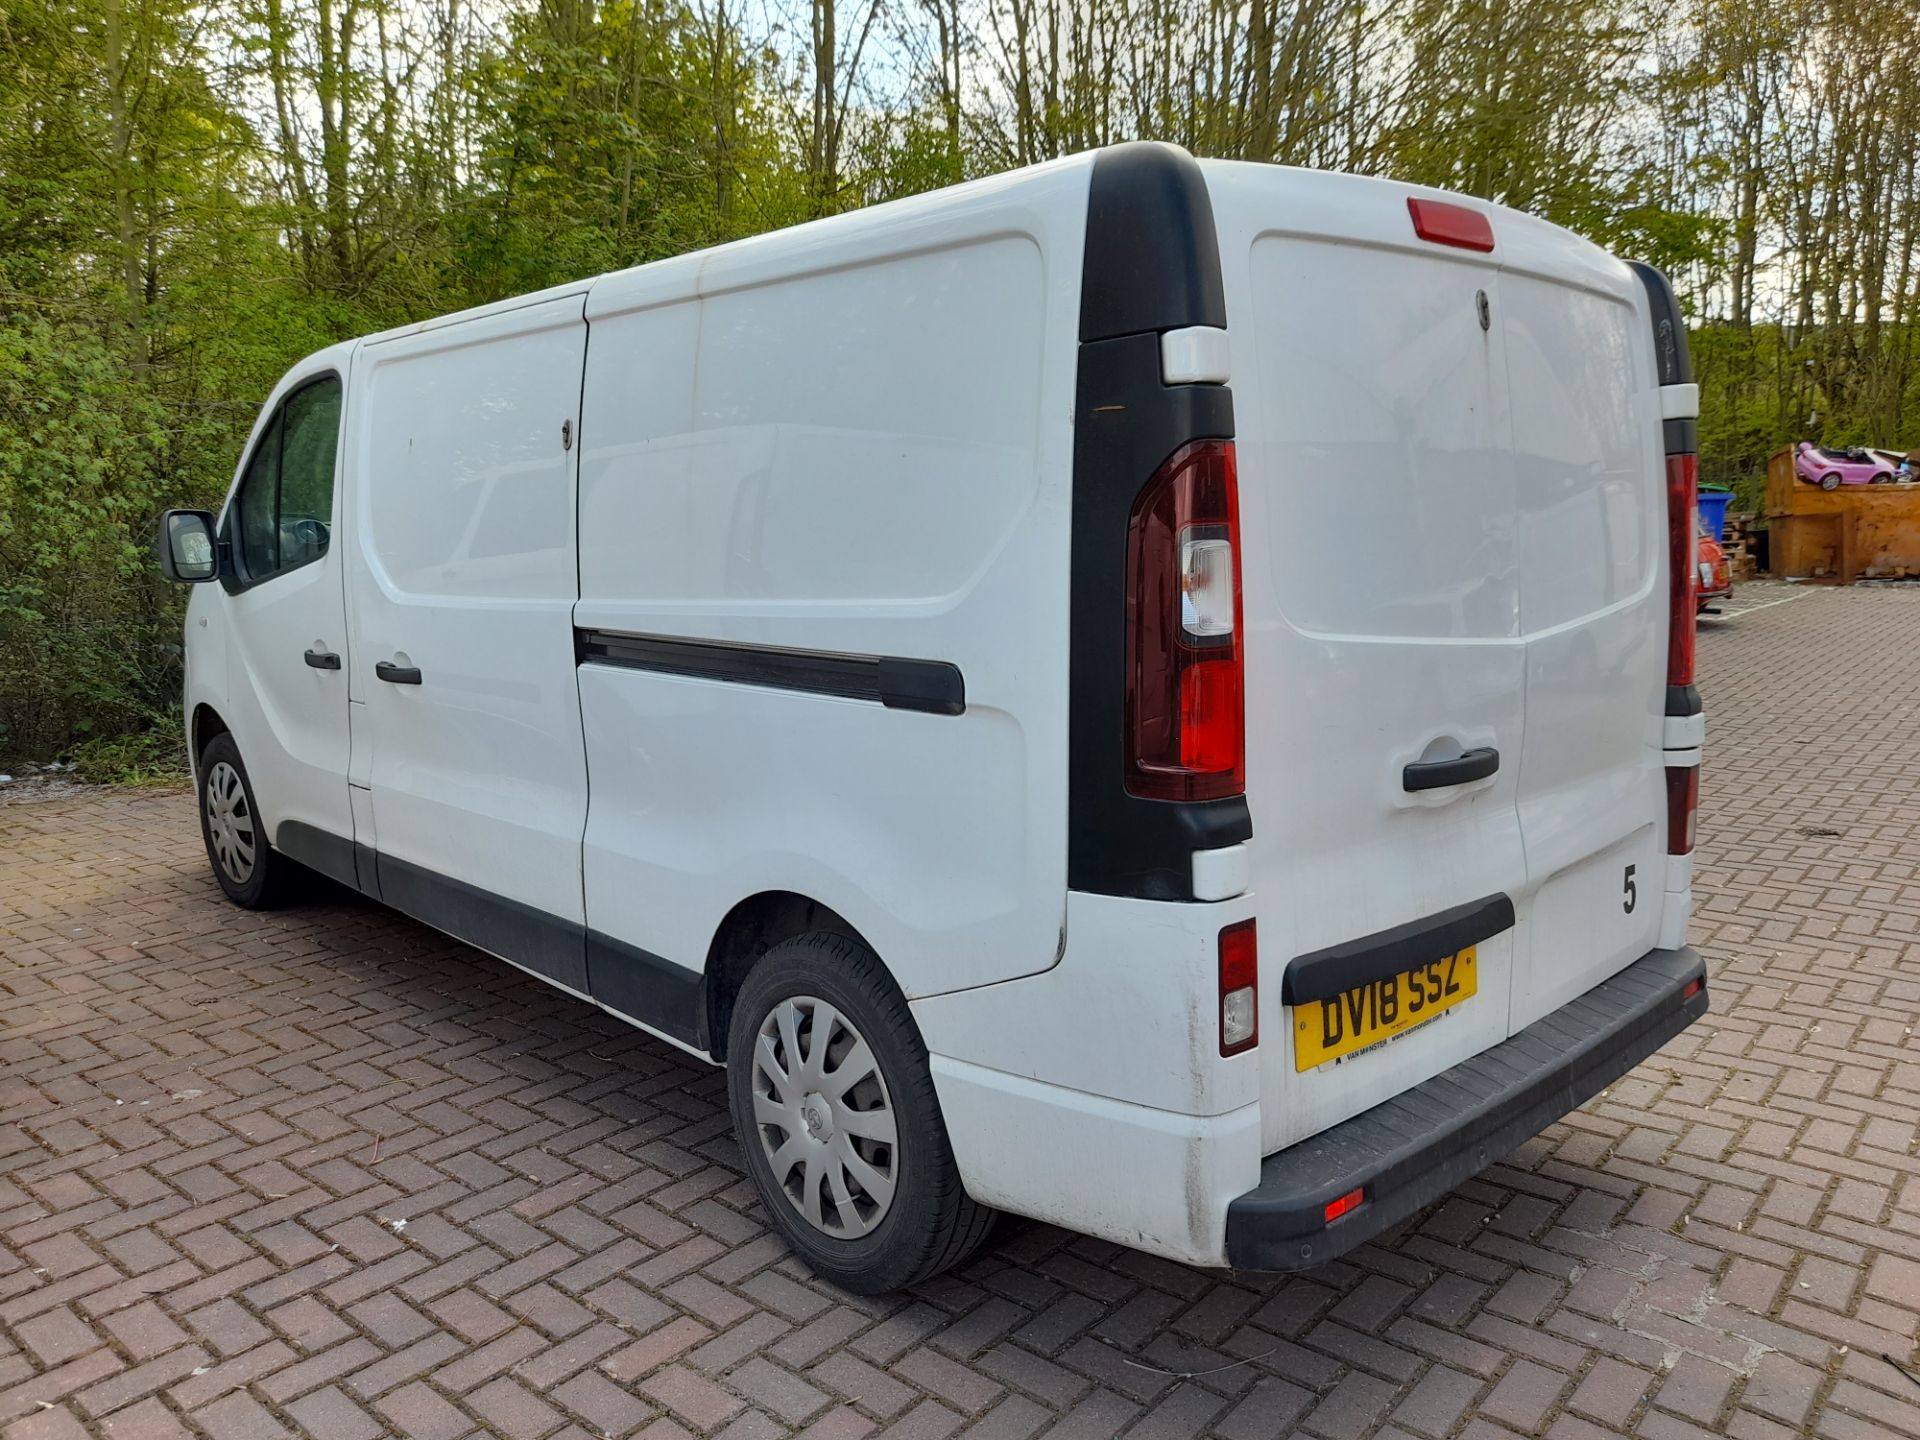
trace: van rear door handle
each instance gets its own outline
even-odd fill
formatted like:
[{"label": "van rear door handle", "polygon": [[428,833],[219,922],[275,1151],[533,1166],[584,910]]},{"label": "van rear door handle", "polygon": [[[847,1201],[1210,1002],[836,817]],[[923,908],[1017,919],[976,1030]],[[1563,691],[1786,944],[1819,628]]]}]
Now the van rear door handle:
[{"label": "van rear door handle", "polygon": [[304,652],[305,663],[312,668],[328,670],[340,670],[342,661],[337,653],[311,648]]},{"label": "van rear door handle", "polygon": [[1483,779],[1497,773],[1500,761],[1498,749],[1489,746],[1471,750],[1454,759],[1408,763],[1403,769],[1403,787],[1410,793],[1464,784]]},{"label": "van rear door handle", "polygon": [[422,681],[421,671],[417,667],[397,665],[388,661],[380,661],[375,664],[375,672],[378,679],[396,684],[419,685]]}]

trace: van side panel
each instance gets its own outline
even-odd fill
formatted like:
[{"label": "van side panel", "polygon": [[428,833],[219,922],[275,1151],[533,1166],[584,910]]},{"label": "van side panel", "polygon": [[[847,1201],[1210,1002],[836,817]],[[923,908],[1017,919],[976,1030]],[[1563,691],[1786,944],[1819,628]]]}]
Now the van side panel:
[{"label": "van side panel", "polygon": [[[591,785],[584,858],[589,928],[698,972],[722,918],[742,899],[762,891],[795,891],[838,910],[876,949],[911,998],[1045,970],[1060,954],[1064,910],[1068,492],[1078,256],[1084,217],[1085,167],[1063,166],[935,206],[913,203],[841,222],[811,246],[787,243],[784,263],[758,243],[600,281],[594,290],[582,429],[580,691]],[[620,989],[618,976],[593,974],[593,994]]]}]

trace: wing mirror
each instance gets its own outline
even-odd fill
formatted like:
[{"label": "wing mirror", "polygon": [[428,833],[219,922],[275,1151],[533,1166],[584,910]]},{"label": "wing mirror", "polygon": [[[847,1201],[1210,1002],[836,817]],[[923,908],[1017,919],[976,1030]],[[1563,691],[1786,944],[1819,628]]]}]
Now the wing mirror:
[{"label": "wing mirror", "polygon": [[168,580],[183,583],[201,583],[218,578],[218,549],[214,533],[214,516],[209,512],[197,510],[169,510],[162,515],[156,545],[161,570]]}]

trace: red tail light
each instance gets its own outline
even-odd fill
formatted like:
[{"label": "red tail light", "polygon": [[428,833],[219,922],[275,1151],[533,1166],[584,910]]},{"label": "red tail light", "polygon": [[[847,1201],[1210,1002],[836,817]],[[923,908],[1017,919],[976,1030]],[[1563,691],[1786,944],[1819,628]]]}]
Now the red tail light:
[{"label": "red tail light", "polygon": [[1670,623],[1667,683],[1670,687],[1683,687],[1693,683],[1695,662],[1695,620],[1697,604],[1697,570],[1696,557],[1697,457],[1691,454],[1676,454],[1667,456],[1670,565]]},{"label": "red tail light", "polygon": [[1694,848],[1699,792],[1699,767],[1668,767],[1666,774],[1668,805],[1668,852],[1673,855],[1690,854]]},{"label": "red tail light", "polygon": [[1251,919],[1223,928],[1219,936],[1220,1054],[1224,1057],[1252,1048],[1258,1041],[1257,958],[1256,922]]},{"label": "red tail light", "polygon": [[1202,440],[1180,448],[1161,466],[1137,499],[1128,530],[1125,788],[1138,797],[1175,801],[1210,800],[1244,791],[1243,653],[1236,462],[1231,440]]}]

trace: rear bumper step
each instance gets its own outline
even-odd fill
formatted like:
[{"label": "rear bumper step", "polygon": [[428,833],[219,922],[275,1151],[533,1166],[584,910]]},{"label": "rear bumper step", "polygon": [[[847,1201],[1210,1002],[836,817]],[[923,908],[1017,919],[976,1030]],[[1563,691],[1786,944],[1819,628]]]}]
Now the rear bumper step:
[{"label": "rear bumper step", "polygon": [[[1436,1200],[1596,1094],[1708,1012],[1704,962],[1697,952],[1686,948],[1651,951],[1618,974],[1501,1043],[1362,1114],[1265,1158],[1259,1186],[1229,1203],[1225,1247],[1233,1268],[1297,1272],[1335,1259]],[[1365,1200],[1329,1224],[1324,1217],[1328,1204],[1361,1189]]]}]

